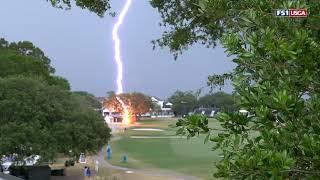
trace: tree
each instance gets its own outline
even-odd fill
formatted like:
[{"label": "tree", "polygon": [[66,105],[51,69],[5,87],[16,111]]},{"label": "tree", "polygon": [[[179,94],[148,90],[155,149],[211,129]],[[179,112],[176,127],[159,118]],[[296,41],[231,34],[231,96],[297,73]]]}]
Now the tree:
[{"label": "tree", "polygon": [[46,78],[50,76],[50,71],[43,62],[35,58],[17,54],[15,52],[5,51],[7,52],[1,51],[0,58],[1,59],[0,64],[1,71],[0,74],[1,77],[6,77],[16,75],[35,76],[39,76],[44,77]]},{"label": "tree", "polygon": [[[210,45],[219,40],[237,65],[233,72],[222,75],[214,75],[209,77],[209,84],[216,86],[222,85],[225,79],[232,79],[235,90],[240,99],[238,106],[247,110],[254,115],[249,117],[236,113],[220,113],[217,118],[221,123],[223,130],[216,136],[208,134],[206,139],[215,142],[215,149],[220,149],[222,153],[222,160],[216,165],[218,170],[214,176],[236,179],[318,179],[320,167],[319,160],[317,156],[320,146],[318,142],[320,137],[319,115],[320,105],[319,93],[320,87],[319,69],[320,65],[318,60],[320,43],[320,14],[319,16],[320,4],[316,1],[297,0],[293,1],[262,1],[250,0],[236,1],[228,0],[224,1],[214,0],[177,1],[173,0],[162,1],[152,0],[152,5],[162,13],[165,23],[173,26],[173,30],[165,34],[163,39],[157,42],[162,46],[169,46],[174,53],[200,40]],[[213,130],[208,127],[208,120],[201,116],[193,116],[176,123],[181,128],[179,132],[193,136],[199,133],[209,133]],[[308,18],[274,18],[274,9],[287,9],[292,8],[308,8]]]},{"label": "tree", "polygon": [[[107,91],[107,96],[104,102],[103,106],[107,108],[112,111],[119,112],[123,112],[123,109],[120,102],[118,101],[116,97],[117,97],[116,93],[112,91],[108,92]],[[119,96],[122,98],[123,98],[123,96]]]},{"label": "tree", "polygon": [[85,107],[89,107],[93,109],[101,109],[101,104],[94,95],[91,94],[87,92],[83,91],[77,91],[73,92],[76,97],[77,95],[79,99],[80,97],[84,103]]},{"label": "tree", "polygon": [[232,95],[222,92],[217,92],[213,94],[208,94],[199,98],[198,102],[198,106],[205,107],[216,107],[230,111],[236,110],[235,109],[235,103],[234,98]]},{"label": "tree", "polygon": [[[142,93],[136,92],[132,92],[134,93],[126,93],[119,95],[118,95],[130,109],[130,113],[137,116],[147,112],[149,112],[152,107],[152,103],[151,98],[147,96]],[[123,112],[123,109],[120,103],[116,98],[116,96],[114,93],[110,92],[108,97],[106,98],[105,105],[108,108],[119,112]]]},{"label": "tree", "polygon": [[105,12],[111,9],[110,5],[109,0],[48,0],[46,1],[50,1],[53,7],[61,8],[66,9],[70,9],[72,6],[74,4],[79,7],[83,9],[87,9],[95,13],[99,16],[104,16]]},{"label": "tree", "polygon": [[96,112],[82,105],[83,101],[74,96],[69,92],[56,86],[51,86],[30,77],[26,77],[16,76],[18,77],[0,78],[0,96],[0,121],[1,125],[0,130],[0,154],[6,155],[16,153],[20,160],[28,156],[36,154],[41,156],[44,160],[53,160],[59,152],[69,155],[71,149],[74,155],[79,155],[80,152],[94,153],[106,143],[110,137],[110,129],[105,125],[101,116]]},{"label": "tree", "polygon": [[143,114],[150,111],[150,110],[152,106],[152,102],[150,97],[145,95],[142,93],[136,92],[134,92],[130,94],[130,100],[132,108],[134,114],[139,115]]},{"label": "tree", "polygon": [[[206,0],[151,0],[150,2],[152,6],[158,10],[163,20],[160,26],[169,27],[170,30],[163,33],[162,38],[152,41],[154,48],[158,45],[161,47],[168,47],[177,59],[178,54],[187,49],[191,45],[199,42],[209,47],[216,47],[216,42],[226,30],[226,26],[231,27],[233,22],[232,19],[235,18],[234,13],[228,11],[231,5],[230,1],[210,1],[215,5],[215,9],[208,8],[208,12],[203,10],[206,6]],[[240,5],[243,1],[232,2],[232,6]]]},{"label": "tree", "polygon": [[0,39],[0,115],[0,154],[4,155],[17,154],[19,160],[34,154],[41,155],[44,161],[54,160],[58,153],[63,153],[70,156],[78,156],[80,152],[94,153],[100,149],[110,139],[110,130],[105,123],[101,115],[90,107],[86,97],[90,94],[74,94],[70,92],[70,87],[68,81],[62,77],[54,76],[49,61],[44,54],[39,48],[35,48],[31,43],[9,43],[3,39]]},{"label": "tree", "polygon": [[48,58],[40,48],[34,46],[33,43],[32,43],[28,41],[21,41],[16,43],[14,42],[10,43],[4,39],[2,37],[0,40],[0,50],[1,54],[5,54],[10,57],[7,58],[14,58],[14,56],[18,56],[31,57],[38,61],[39,61],[40,64],[44,66],[44,68],[48,70],[49,73],[54,73],[55,69],[51,66],[50,65],[51,60]]},{"label": "tree", "polygon": [[47,81],[49,85],[53,85],[58,86],[63,89],[66,90],[70,91],[71,87],[70,89],[70,85],[67,79],[63,78],[63,77],[51,75],[47,80]]},{"label": "tree", "polygon": [[177,115],[186,115],[188,112],[193,111],[196,106],[197,102],[197,99],[195,95],[190,91],[184,92],[180,91],[176,91],[172,96],[168,98],[168,101],[172,103],[173,104],[172,109],[176,116]]},{"label": "tree", "polygon": [[59,86],[64,89],[70,90],[70,86],[67,80],[61,77],[52,75],[54,72],[54,68],[50,64],[50,58],[46,57],[43,51],[37,47],[35,47],[31,42],[23,41],[25,42],[11,43],[8,42],[4,39],[0,39],[0,77],[6,77],[19,75],[28,76],[33,76],[38,79],[41,79],[45,81],[50,85],[55,85]]}]

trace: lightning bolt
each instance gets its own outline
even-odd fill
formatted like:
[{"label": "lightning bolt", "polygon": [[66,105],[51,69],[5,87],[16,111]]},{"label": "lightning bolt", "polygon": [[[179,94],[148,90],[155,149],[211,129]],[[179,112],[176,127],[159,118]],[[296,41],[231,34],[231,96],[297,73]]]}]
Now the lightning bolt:
[{"label": "lightning bolt", "polygon": [[124,112],[123,117],[123,122],[124,124],[128,124],[130,123],[129,112],[129,107],[125,105],[124,101],[117,95],[119,95],[123,93],[123,86],[122,82],[123,78],[123,63],[122,63],[120,47],[121,41],[118,34],[119,29],[122,24],[125,17],[131,5],[132,1],[133,0],[126,0],[126,2],[122,10],[121,11],[119,16],[116,22],[113,27],[112,36],[113,38],[115,55],[114,58],[116,62],[117,68],[117,92],[116,90],[117,99],[120,103],[122,107]]}]

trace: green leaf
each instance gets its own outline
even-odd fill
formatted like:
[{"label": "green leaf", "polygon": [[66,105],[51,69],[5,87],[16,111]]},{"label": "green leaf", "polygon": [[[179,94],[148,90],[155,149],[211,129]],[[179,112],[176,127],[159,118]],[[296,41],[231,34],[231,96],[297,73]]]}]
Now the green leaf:
[{"label": "green leaf", "polygon": [[201,8],[200,9],[204,11],[206,9],[206,5],[208,1],[209,0],[199,0],[199,4],[197,5]]},{"label": "green leaf", "polygon": [[235,134],[234,145],[236,147],[238,147],[240,143],[240,136],[236,135]]}]

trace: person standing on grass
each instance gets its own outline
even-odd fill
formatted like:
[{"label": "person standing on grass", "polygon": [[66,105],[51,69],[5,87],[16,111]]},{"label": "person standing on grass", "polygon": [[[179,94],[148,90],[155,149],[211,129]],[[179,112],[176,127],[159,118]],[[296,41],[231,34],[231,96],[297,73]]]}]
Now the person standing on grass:
[{"label": "person standing on grass", "polygon": [[88,167],[86,165],[84,168],[84,172],[83,173],[86,178],[87,172]]},{"label": "person standing on grass", "polygon": [[89,180],[92,178],[90,178],[91,176],[91,171],[89,167],[88,166],[86,173],[86,178],[87,176]]},{"label": "person standing on grass", "polygon": [[107,157],[109,161],[111,158],[111,152],[112,154],[110,144],[108,144],[107,149]]}]

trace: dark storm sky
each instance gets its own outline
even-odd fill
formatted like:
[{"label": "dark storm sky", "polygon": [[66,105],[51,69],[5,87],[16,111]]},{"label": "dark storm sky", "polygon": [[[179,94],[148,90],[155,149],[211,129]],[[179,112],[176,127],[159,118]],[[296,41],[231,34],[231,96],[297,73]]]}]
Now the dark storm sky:
[{"label": "dark storm sky", "polygon": [[[115,78],[116,70],[113,58],[113,50],[111,34],[112,25],[115,19],[108,16],[101,18],[90,12],[75,7],[70,11],[65,11],[53,8],[44,0],[3,0],[0,4],[0,36],[10,41],[16,41],[27,40],[32,42],[43,50],[50,58],[56,70],[56,74],[67,78],[71,84],[73,90],[84,90],[103,97],[107,91],[115,90]],[[122,55],[125,75],[124,84],[125,92],[138,91],[163,98],[170,96],[175,90],[195,90],[206,85],[207,75],[215,73],[222,73],[230,70],[234,67],[229,58],[227,58],[222,48],[210,49],[197,45],[187,51],[175,61],[169,51],[160,49],[152,50],[151,40],[161,36],[162,29],[157,25],[161,20],[157,11],[150,6],[148,0],[135,0],[120,30],[120,37],[122,41]],[[123,4],[125,0],[113,0],[113,10],[117,11]],[[224,90],[231,93],[231,87],[227,86]]]}]

